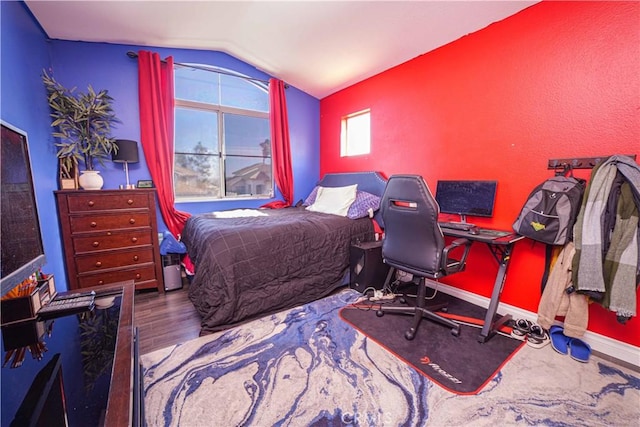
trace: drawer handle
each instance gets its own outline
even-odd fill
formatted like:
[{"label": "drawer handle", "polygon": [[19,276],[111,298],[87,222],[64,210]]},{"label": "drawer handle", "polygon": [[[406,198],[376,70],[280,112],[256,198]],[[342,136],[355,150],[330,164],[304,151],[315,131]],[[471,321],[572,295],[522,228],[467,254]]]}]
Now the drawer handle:
[{"label": "drawer handle", "polygon": [[102,263],[99,261],[95,263],[95,266],[99,268],[102,266]]},{"label": "drawer handle", "polygon": [[138,238],[136,237],[132,237],[131,240],[134,244],[135,243],[138,241]]},{"label": "drawer handle", "polygon": [[129,222],[131,225],[135,224],[136,220],[133,218],[132,217],[129,221]]},{"label": "drawer handle", "polygon": [[141,274],[140,273],[136,273],[135,278],[137,280],[139,280],[141,278]]},{"label": "drawer handle", "polygon": [[94,241],[92,244],[93,247],[98,247],[100,243],[98,241]]},{"label": "drawer handle", "polygon": [[132,199],[128,199],[127,202],[128,205],[132,205],[134,203]]},{"label": "drawer handle", "polygon": [[134,255],[133,258],[134,261],[138,261],[139,260],[139,256],[138,255]]},{"label": "drawer handle", "polygon": [[97,225],[97,223],[95,222],[91,222],[90,225],[90,227],[95,228]]},{"label": "drawer handle", "polygon": [[98,283],[98,285],[103,285],[104,283],[104,281],[103,280],[99,280]]},{"label": "drawer handle", "polygon": [[95,202],[91,200],[88,202],[88,206],[91,207],[93,207],[95,204]]}]

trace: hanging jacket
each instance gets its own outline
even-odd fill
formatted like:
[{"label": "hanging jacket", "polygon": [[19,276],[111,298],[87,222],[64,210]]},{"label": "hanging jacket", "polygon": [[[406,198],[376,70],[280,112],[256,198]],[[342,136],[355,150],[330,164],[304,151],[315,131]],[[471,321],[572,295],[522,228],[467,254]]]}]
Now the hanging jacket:
[{"label": "hanging jacket", "polygon": [[538,307],[538,324],[548,330],[557,316],[565,316],[564,327],[564,334],[569,337],[579,338],[583,336],[587,328],[588,322],[588,300],[586,296],[575,292],[571,281],[572,263],[575,253],[575,247],[572,241],[564,246],[551,270]]},{"label": "hanging jacket", "polygon": [[574,228],[574,240],[576,247],[576,254],[573,261],[572,281],[576,289],[581,293],[587,294],[606,308],[616,312],[621,323],[636,314],[636,293],[638,278],[640,253],[639,249],[638,210],[640,206],[640,167],[628,156],[615,155],[605,160],[594,168],[583,200],[583,204]]}]

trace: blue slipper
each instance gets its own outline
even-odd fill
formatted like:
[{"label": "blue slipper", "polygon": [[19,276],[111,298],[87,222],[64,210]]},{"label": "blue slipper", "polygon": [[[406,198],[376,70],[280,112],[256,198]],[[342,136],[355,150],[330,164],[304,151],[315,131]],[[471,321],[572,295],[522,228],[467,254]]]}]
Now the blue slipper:
[{"label": "blue slipper", "polygon": [[551,340],[551,344],[554,350],[561,354],[566,355],[569,353],[569,343],[572,339],[564,335],[562,326],[554,325],[549,328],[549,335]]},{"label": "blue slipper", "polygon": [[585,342],[577,338],[572,338],[569,343],[570,351],[570,357],[580,362],[587,363],[589,359],[591,352],[591,347]]}]

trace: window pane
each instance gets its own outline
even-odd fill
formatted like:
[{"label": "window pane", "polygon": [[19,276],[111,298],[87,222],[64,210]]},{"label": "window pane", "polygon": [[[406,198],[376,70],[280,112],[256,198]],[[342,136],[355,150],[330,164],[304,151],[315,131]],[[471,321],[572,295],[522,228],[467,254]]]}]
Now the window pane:
[{"label": "window pane", "polygon": [[271,157],[270,134],[270,125],[268,119],[234,114],[224,114],[224,127],[225,153],[228,155],[236,155],[266,157]]},{"label": "window pane", "polygon": [[346,125],[343,130],[343,138],[346,138],[346,143],[344,145],[343,155],[350,156],[364,154],[368,154],[370,151],[370,112],[365,113],[342,119],[346,121]]},{"label": "window pane", "polygon": [[205,154],[175,154],[174,180],[175,194],[177,198],[188,199],[201,198],[208,199],[221,197],[220,196],[219,164],[217,155]]},{"label": "window pane", "polygon": [[174,79],[175,85],[174,89],[176,99],[201,102],[218,105],[219,101],[218,81],[219,75],[218,73],[184,67],[176,67],[174,70]]},{"label": "window pane", "polygon": [[261,83],[238,77],[220,74],[221,101],[220,105],[245,109],[265,112],[269,112],[269,106],[268,89]]},{"label": "window pane", "polygon": [[218,116],[217,112],[206,111],[183,108],[175,108],[175,147],[174,149],[176,153],[193,153],[197,144],[200,143],[206,147],[212,152],[218,152]]},{"label": "window pane", "polygon": [[258,159],[250,157],[245,157],[227,156],[225,164],[226,197],[230,197],[246,195],[272,197],[272,174],[271,159]]},{"label": "window pane", "polygon": [[219,162],[217,113],[213,112],[182,108],[176,108],[175,115],[175,142],[174,179],[175,195],[177,199],[204,197],[209,198],[215,198],[220,197],[220,181]]}]

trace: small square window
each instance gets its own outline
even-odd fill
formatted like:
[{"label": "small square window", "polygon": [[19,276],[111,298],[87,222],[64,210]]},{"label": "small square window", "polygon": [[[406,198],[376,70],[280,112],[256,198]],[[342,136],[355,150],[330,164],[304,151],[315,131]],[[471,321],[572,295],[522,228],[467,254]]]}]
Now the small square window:
[{"label": "small square window", "polygon": [[360,112],[354,113],[342,118],[341,123],[341,157],[361,155],[370,153],[370,110],[366,110]]}]

